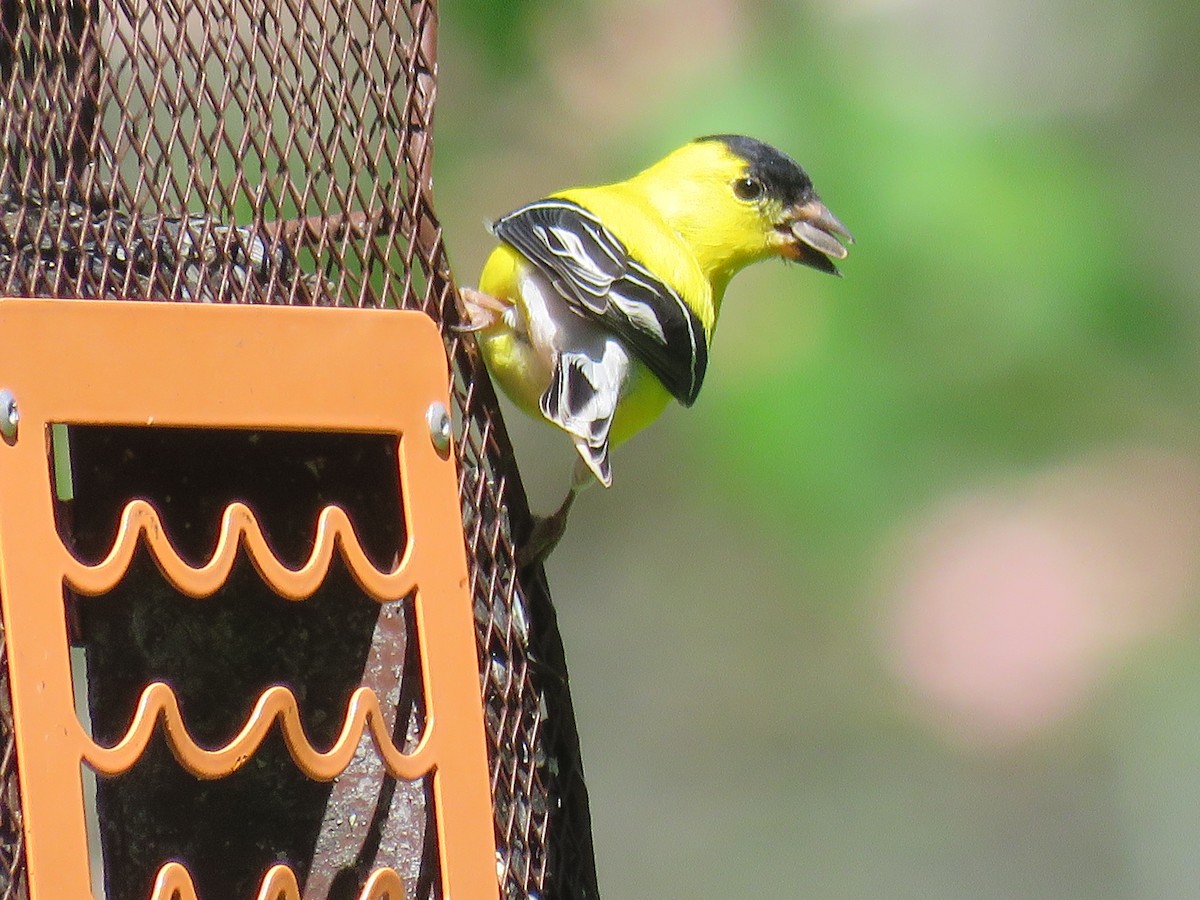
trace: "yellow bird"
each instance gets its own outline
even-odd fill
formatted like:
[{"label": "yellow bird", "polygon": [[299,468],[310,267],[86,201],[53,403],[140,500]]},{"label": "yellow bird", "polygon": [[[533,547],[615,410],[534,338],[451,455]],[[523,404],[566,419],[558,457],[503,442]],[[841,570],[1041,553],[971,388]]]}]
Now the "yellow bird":
[{"label": "yellow bird", "polygon": [[593,480],[612,485],[609,451],[658,418],[672,397],[687,407],[695,402],[707,369],[710,344],[728,282],[745,265],[776,256],[837,275],[833,259],[844,259],[852,236],[819,198],[808,175],[791,158],[761,141],[736,134],[699,137],[625,182],[567,190],[522,207],[496,221],[490,229],[500,242],[484,265],[478,290],[463,290],[468,322],[493,377],[519,408],[568,432],[579,454],[571,487],[559,510],[539,523],[521,551],[522,564],[542,559],[559,541],[576,494]]}]

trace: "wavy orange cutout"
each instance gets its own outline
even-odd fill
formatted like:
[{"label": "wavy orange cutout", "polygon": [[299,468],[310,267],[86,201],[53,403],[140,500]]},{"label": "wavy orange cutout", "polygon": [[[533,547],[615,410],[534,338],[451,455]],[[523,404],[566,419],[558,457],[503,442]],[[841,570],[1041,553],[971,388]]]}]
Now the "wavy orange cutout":
[{"label": "wavy orange cutout", "polygon": [[196,777],[210,779],[224,777],[240,769],[260,746],[274,722],[278,720],[292,759],[309,778],[329,782],[345,770],[368,727],[380,757],[390,774],[400,779],[415,780],[433,769],[431,742],[432,722],[427,722],[422,738],[412,753],[403,753],[393,744],[377,695],[369,688],[361,687],[352,692],[341,732],[330,750],[322,752],[313,747],[304,732],[296,698],[287,687],[273,686],[262,693],[240,733],[228,744],[215,750],[205,750],[192,739],[184,724],[176,695],[166,683],[156,682],[144,688],[131,725],[124,738],[111,748],[102,747],[85,737],[83,759],[94,770],[109,777],[128,771],[140,758],[152,736],[157,721],[162,718],[166,740],[178,762]]},{"label": "wavy orange cutout", "polygon": [[[199,900],[194,885],[186,868],[178,862],[167,862],[158,872],[150,900]],[[289,867],[279,864],[268,869],[255,900],[301,900],[301,894],[295,874]],[[358,900],[404,900],[405,892],[403,880],[392,868],[381,868],[372,873],[358,896]]]},{"label": "wavy orange cutout", "polygon": [[180,591],[195,598],[208,597],[221,587],[230,573],[239,543],[244,544],[252,562],[264,581],[283,597],[294,601],[310,597],[325,579],[336,545],[359,586],[379,603],[403,598],[414,590],[414,580],[407,572],[412,555],[411,536],[400,562],[392,572],[378,571],[364,553],[345,511],[336,505],[326,506],[319,515],[314,546],[307,562],[299,569],[289,569],[273,554],[251,509],[241,502],[231,502],[224,510],[218,542],[210,561],[196,568],[184,561],[171,543],[153,506],[143,499],[134,499],[124,507],[113,547],[103,561],[90,567],[67,552],[63,571],[70,587],[80,594],[96,596],[112,590],[127,571],[141,535],[163,575]]}]

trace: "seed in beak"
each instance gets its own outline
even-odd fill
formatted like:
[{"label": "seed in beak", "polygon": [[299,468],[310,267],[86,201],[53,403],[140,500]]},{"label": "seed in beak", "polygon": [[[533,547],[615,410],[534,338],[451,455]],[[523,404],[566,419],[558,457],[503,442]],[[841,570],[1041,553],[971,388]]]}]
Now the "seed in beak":
[{"label": "seed in beak", "polygon": [[[796,239],[818,251],[836,259],[844,259],[848,254],[847,249],[831,231],[823,229],[818,221],[798,220],[791,225],[791,232]],[[847,240],[851,240],[847,234]]]},{"label": "seed in beak", "polygon": [[843,242],[853,244],[853,238],[847,229],[832,213],[819,198],[813,196],[807,201],[792,208],[791,215],[790,231],[797,240],[821,253],[836,259],[844,259],[848,252]]}]

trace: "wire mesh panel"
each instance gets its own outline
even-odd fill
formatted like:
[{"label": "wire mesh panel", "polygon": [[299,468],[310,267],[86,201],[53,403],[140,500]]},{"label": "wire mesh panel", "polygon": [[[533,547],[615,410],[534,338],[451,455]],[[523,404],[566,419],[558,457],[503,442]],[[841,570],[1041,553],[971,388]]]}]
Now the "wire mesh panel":
[{"label": "wire mesh panel", "polygon": [[[431,127],[435,89],[436,7],[427,0],[0,0],[0,295],[409,308],[421,308],[440,324],[452,365],[452,400],[484,693],[501,887],[504,897],[592,897],[596,895],[587,807],[561,646],[544,580],[515,569],[513,542],[528,526],[528,512],[494,395],[469,341],[449,330],[457,320],[455,294],[430,193]],[[0,704],[0,898],[21,893],[23,849],[8,720]]]}]

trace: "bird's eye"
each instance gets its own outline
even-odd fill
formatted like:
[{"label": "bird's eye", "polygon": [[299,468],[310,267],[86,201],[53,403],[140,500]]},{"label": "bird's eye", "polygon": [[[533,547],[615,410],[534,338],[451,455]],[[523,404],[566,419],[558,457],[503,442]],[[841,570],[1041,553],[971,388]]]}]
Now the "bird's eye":
[{"label": "bird's eye", "polygon": [[764,193],[764,187],[761,181],[752,177],[746,177],[736,181],[733,186],[734,193],[739,199],[748,201],[758,199]]}]

